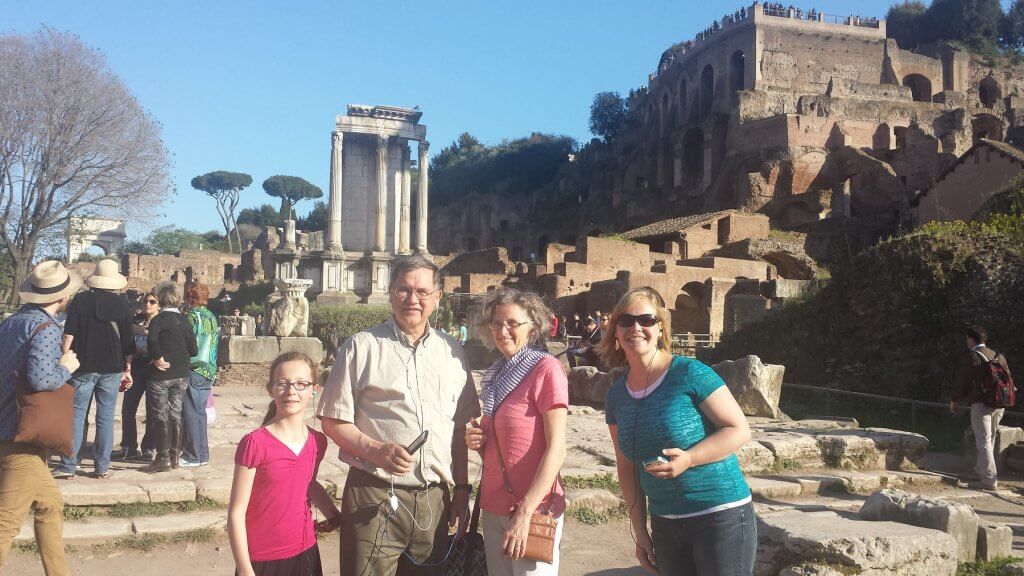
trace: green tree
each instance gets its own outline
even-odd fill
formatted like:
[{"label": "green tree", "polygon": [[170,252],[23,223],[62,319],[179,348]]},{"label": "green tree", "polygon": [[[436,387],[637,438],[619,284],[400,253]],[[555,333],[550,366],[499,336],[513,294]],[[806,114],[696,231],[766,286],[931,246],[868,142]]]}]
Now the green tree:
[{"label": "green tree", "polygon": [[[927,41],[932,34],[929,29],[926,13],[927,9],[926,5],[919,0],[904,0],[891,6],[886,15],[888,37],[895,39],[900,48],[909,49],[915,48],[923,41]],[[929,40],[935,40],[932,36]]]},{"label": "green tree", "polygon": [[459,136],[452,144],[443,148],[431,161],[430,166],[431,170],[441,170],[453,166],[461,161],[468,160],[476,157],[485,152],[487,147],[476,138],[467,132],[463,132]]},{"label": "green tree", "polygon": [[292,219],[292,214],[297,203],[305,199],[321,198],[323,194],[321,189],[302,178],[294,176],[276,175],[265,180],[262,185],[265,192],[270,196],[280,198],[282,202],[282,217],[286,220]]},{"label": "green tree", "polygon": [[197,249],[205,247],[211,247],[216,248],[215,244],[218,239],[223,243],[223,237],[216,232],[212,233],[215,237],[211,238],[210,233],[202,234],[176,226],[164,226],[151,231],[142,241],[126,241],[123,251],[127,253],[152,255],[169,254],[176,254],[186,249]]},{"label": "green tree", "polygon": [[238,235],[235,214],[239,198],[240,191],[246,188],[252,184],[252,178],[249,174],[221,171],[216,171],[194,177],[191,182],[192,187],[205,193],[216,200],[218,213],[222,221],[228,241],[228,251],[232,253],[231,231],[235,230],[235,239],[241,252],[241,240]]},{"label": "green tree", "polygon": [[325,202],[321,201],[317,201],[308,215],[304,218],[298,218],[296,225],[298,229],[309,231],[326,230],[328,223],[328,208]]},{"label": "green tree", "polygon": [[1024,0],[1015,0],[1003,17],[1000,32],[1000,46],[1006,50],[1010,51],[1017,54],[1024,52]]},{"label": "green tree", "polygon": [[590,110],[589,128],[593,134],[600,137],[607,143],[613,143],[626,117],[627,109],[627,103],[618,92],[606,91],[595,94]]},{"label": "green tree", "polygon": [[968,48],[977,52],[990,53],[996,49],[1003,15],[999,0],[934,0],[926,12],[928,19],[928,28],[934,32],[934,38],[959,42]]},{"label": "green tree", "polygon": [[251,224],[259,227],[272,226],[283,226],[283,219],[281,213],[270,204],[264,204],[256,208],[245,208],[240,211],[236,220],[238,224]]}]

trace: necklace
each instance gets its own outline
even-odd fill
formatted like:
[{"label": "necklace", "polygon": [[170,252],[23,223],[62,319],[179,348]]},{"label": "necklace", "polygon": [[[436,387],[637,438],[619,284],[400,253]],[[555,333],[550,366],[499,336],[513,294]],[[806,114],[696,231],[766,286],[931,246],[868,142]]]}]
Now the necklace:
[{"label": "necklace", "polygon": [[[660,350],[655,350],[650,359],[647,363],[644,384],[642,391],[643,394],[635,400],[642,400],[646,398],[648,394],[650,385],[651,370]],[[628,388],[628,374],[627,377],[627,390]]]}]

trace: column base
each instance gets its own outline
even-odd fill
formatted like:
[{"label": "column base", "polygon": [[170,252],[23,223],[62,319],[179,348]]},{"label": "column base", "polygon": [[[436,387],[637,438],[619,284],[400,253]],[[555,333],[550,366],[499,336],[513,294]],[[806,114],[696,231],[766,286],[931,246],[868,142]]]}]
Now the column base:
[{"label": "column base", "polygon": [[366,298],[366,304],[376,306],[387,306],[390,304],[389,297],[387,293],[371,293]]},{"label": "column base", "polygon": [[338,307],[354,305],[359,303],[361,299],[358,295],[352,292],[345,292],[337,290],[328,290],[320,293],[315,299],[315,305],[319,307]]}]

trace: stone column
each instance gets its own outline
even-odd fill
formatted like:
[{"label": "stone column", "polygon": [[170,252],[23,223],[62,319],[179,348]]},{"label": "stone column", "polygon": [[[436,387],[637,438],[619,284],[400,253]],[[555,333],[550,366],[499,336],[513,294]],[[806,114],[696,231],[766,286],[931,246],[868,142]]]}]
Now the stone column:
[{"label": "stone column", "polygon": [[329,204],[330,218],[328,228],[328,242],[327,247],[329,251],[341,252],[343,250],[341,237],[342,227],[342,194],[343,172],[343,132],[333,132],[332,137],[332,151],[330,169],[330,177]]},{"label": "stone column", "polygon": [[402,191],[400,215],[400,224],[398,250],[399,254],[408,254],[410,251],[411,229],[410,213],[411,193],[411,182],[410,159],[411,153],[406,141],[402,146],[402,165],[401,169],[402,187]]},{"label": "stone column", "polygon": [[419,168],[418,187],[417,226],[416,252],[423,254],[427,254],[427,231],[428,209],[428,173],[429,161],[428,156],[429,146],[429,142],[425,141],[418,141],[418,164]]},{"label": "stone column", "polygon": [[380,252],[385,251],[387,230],[386,222],[387,206],[387,169],[388,135],[377,135],[377,190],[376,223],[376,232],[374,246],[374,251]]}]

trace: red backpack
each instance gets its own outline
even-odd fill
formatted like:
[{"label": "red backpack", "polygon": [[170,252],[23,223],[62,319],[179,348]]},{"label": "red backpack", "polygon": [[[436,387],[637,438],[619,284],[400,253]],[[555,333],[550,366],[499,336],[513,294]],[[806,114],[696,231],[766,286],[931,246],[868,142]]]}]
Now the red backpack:
[{"label": "red backpack", "polygon": [[1016,404],[1015,385],[1009,373],[998,360],[1002,356],[998,353],[990,360],[980,351],[974,350],[981,356],[985,370],[980,389],[980,399],[988,406],[992,408],[1011,408]]}]

